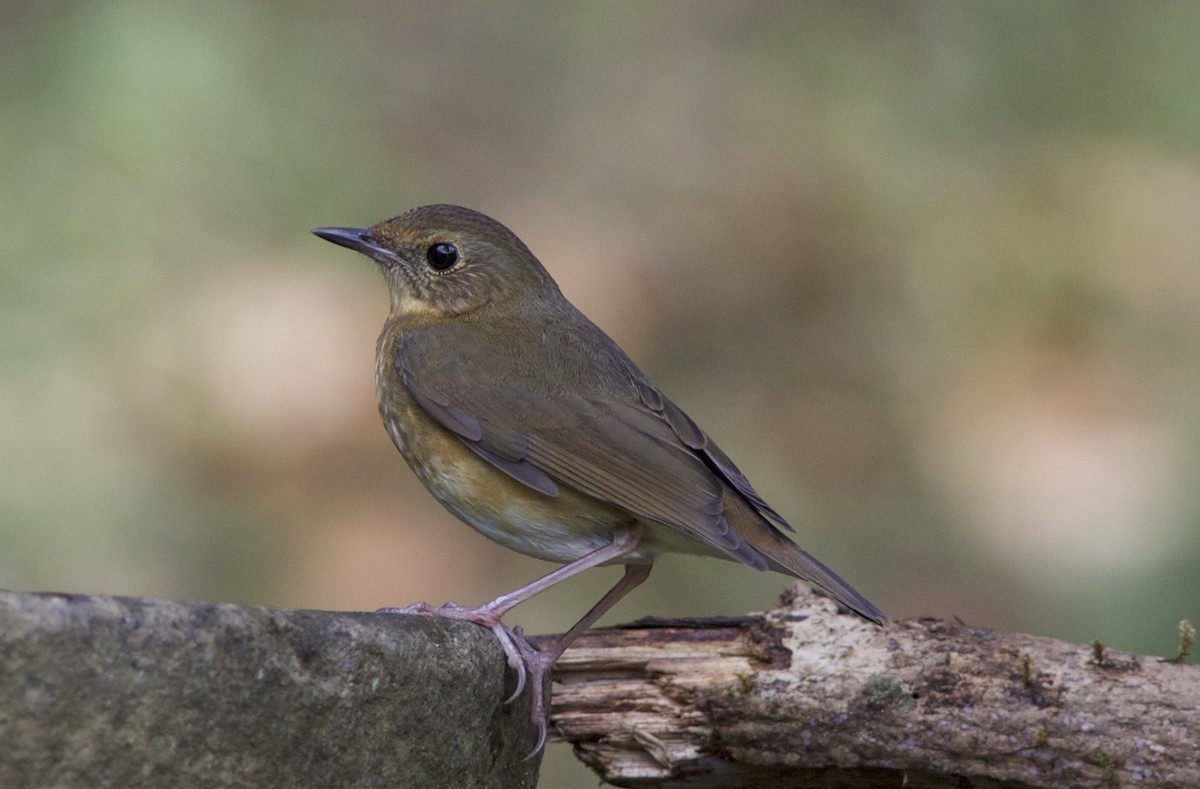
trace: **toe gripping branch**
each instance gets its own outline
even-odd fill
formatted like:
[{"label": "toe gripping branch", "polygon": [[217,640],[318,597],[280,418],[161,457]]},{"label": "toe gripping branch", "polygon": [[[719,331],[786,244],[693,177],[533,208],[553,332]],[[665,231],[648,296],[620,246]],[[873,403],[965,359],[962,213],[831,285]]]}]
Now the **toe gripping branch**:
[{"label": "toe gripping branch", "polygon": [[548,730],[546,703],[546,686],[552,665],[577,638],[624,596],[648,577],[652,568],[651,564],[626,564],[624,575],[571,629],[554,640],[547,650],[538,650],[524,636],[520,628],[511,628],[501,620],[512,607],[578,573],[622,556],[636,548],[641,537],[640,527],[619,532],[610,543],[565,565],[530,583],[479,607],[469,608],[450,603],[437,607],[424,603],[417,603],[407,607],[379,609],[378,613],[434,616],[471,622],[489,628],[498,640],[508,663],[517,673],[516,689],[503,703],[509,704],[515,701],[529,684],[532,693],[531,718],[538,729],[537,741],[526,758],[531,758],[542,750],[547,740]]}]

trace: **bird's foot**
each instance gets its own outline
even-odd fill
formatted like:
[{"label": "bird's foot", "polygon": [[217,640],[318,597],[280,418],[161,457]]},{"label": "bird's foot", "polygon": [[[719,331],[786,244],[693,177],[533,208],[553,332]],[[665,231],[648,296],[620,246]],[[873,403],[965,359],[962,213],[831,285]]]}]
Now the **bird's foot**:
[{"label": "bird's foot", "polygon": [[505,700],[505,704],[509,704],[519,697],[525,686],[527,674],[525,652],[533,649],[520,634],[501,621],[501,615],[487,605],[476,608],[465,607],[449,601],[444,606],[434,606],[424,602],[419,602],[408,606],[399,608],[379,608],[377,613],[434,616],[471,622],[489,628],[497,638],[509,664],[517,673],[517,684],[512,694]]},{"label": "bird's foot", "polygon": [[544,748],[548,734],[548,712],[545,706],[547,684],[550,682],[550,668],[560,655],[562,651],[555,648],[548,651],[539,651],[525,638],[519,627],[513,631],[518,637],[525,669],[529,675],[532,695],[531,704],[531,719],[538,730],[538,737],[534,747],[525,758],[529,759],[535,756]]},{"label": "bird's foot", "polygon": [[543,749],[547,739],[548,728],[545,704],[545,684],[549,676],[550,667],[558,655],[555,651],[541,652],[528,642],[520,628],[512,628],[501,621],[502,614],[487,605],[476,608],[463,607],[451,601],[440,607],[421,602],[406,607],[377,609],[378,613],[434,616],[471,622],[489,628],[498,640],[508,663],[517,673],[516,689],[502,702],[507,705],[515,701],[529,683],[532,693],[531,718],[538,730],[538,737],[535,745],[526,758],[531,758]]}]

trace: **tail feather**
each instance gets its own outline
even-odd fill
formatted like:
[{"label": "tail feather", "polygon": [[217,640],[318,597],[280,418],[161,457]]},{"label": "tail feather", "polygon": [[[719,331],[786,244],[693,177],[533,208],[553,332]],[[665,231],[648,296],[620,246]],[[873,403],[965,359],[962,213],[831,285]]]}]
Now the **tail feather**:
[{"label": "tail feather", "polygon": [[764,553],[772,570],[791,575],[824,592],[846,608],[865,618],[878,624],[884,623],[887,618],[883,613],[852,587],[826,566],[806,552],[792,544],[792,550],[783,555],[767,553],[760,548],[760,552]]},{"label": "tail feather", "polygon": [[726,516],[732,529],[743,542],[743,547],[750,547],[765,559],[769,569],[796,577],[826,594],[846,608],[868,620],[881,624],[887,619],[883,613],[840,577],[818,560],[800,548],[766,520],[743,499],[729,490],[724,498]]}]

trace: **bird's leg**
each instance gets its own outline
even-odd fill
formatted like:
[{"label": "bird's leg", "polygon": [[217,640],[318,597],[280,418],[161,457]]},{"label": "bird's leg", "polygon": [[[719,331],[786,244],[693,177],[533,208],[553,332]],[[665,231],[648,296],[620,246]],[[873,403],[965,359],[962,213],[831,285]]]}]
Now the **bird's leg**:
[{"label": "bird's leg", "polygon": [[651,564],[627,564],[622,578],[566,633],[558,637],[550,648],[538,653],[548,657],[547,664],[555,662],[569,646],[585,631],[627,594],[647,579],[652,569]]},{"label": "bird's leg", "polygon": [[528,584],[478,607],[470,608],[451,603],[437,607],[422,602],[401,608],[381,608],[378,613],[430,615],[473,622],[491,629],[500,643],[509,664],[517,673],[517,687],[505,703],[510,703],[517,698],[525,687],[527,672],[534,675],[533,719],[539,725],[539,741],[531,755],[541,749],[546,737],[546,718],[544,706],[544,681],[548,668],[574,639],[629,591],[643,581],[649,575],[650,565],[627,566],[625,575],[570,631],[559,638],[547,653],[538,652],[517,632],[502,622],[502,617],[512,608],[531,597],[580,572],[618,558],[636,548],[641,538],[641,528],[628,528],[617,532],[611,542],[563,566]]},{"label": "bird's leg", "polygon": [[524,660],[531,676],[533,697],[531,717],[539,727],[539,739],[530,755],[536,754],[544,745],[547,735],[547,716],[544,704],[544,686],[551,666],[576,639],[628,593],[647,579],[652,569],[652,564],[627,564],[622,578],[568,631],[556,639],[548,650],[536,651],[526,642]]}]

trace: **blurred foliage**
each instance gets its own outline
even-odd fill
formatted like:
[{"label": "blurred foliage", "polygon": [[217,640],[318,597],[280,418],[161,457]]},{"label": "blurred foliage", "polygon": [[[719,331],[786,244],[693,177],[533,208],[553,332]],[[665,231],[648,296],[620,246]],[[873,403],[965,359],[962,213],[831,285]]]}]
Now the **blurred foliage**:
[{"label": "blurred foliage", "polygon": [[[893,616],[957,614],[972,622],[1169,655],[1179,618],[1198,616],[1200,401],[1200,49],[1194,44],[1200,6],[1183,3],[429,3],[25,3],[0,8],[0,476],[0,583],[9,587],[218,599],[291,606],[368,608],[418,599],[480,601],[536,576],[546,566],[495,548],[442,513],[405,470],[373,414],[373,341],[387,302],[371,267],[308,236],[313,225],[370,223],[420,203],[458,202],[497,216],[523,237],[574,299],[735,457],[766,497],[798,526],[799,539]],[[767,606],[786,581],[716,562],[670,559],[614,616],[728,613]],[[516,617],[532,632],[566,627],[616,576],[601,571],[524,605]]]}]

